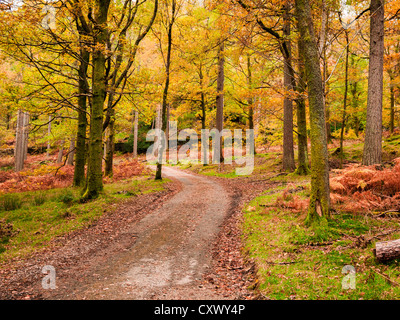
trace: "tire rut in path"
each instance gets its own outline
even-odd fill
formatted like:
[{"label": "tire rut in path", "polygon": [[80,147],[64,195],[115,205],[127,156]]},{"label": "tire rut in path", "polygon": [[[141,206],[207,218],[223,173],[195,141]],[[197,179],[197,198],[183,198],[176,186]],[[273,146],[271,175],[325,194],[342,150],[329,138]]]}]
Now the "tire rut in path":
[{"label": "tire rut in path", "polygon": [[164,175],[178,180],[182,185],[182,190],[158,209],[146,216],[139,222],[131,227],[131,232],[138,238],[132,247],[108,260],[104,265],[98,267],[92,271],[98,275],[98,280],[92,281],[79,287],[63,299],[162,299],[174,299],[178,300],[197,299],[229,299],[233,297],[224,297],[216,292],[211,285],[204,281],[202,277],[211,266],[212,260],[211,253],[213,240],[218,234],[221,225],[227,216],[230,206],[230,197],[223,187],[212,179],[193,175],[168,167],[163,167]]}]

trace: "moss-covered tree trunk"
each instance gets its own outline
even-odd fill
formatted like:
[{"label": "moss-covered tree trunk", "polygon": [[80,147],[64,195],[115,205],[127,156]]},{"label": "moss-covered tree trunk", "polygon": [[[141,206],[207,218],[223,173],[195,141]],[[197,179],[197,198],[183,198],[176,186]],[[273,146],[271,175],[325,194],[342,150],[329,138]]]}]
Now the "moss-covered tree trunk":
[{"label": "moss-covered tree trunk", "polygon": [[310,6],[309,2],[305,0],[296,0],[296,15],[298,23],[305,60],[306,77],[308,85],[308,95],[310,112],[311,148],[311,159],[312,163],[311,170],[311,188],[310,203],[306,223],[309,224],[313,222],[328,218],[330,215],[330,204],[329,173],[327,143],[323,85],[320,67],[319,54],[314,29]]},{"label": "moss-covered tree trunk", "polygon": [[85,182],[85,169],[87,149],[86,150],[87,131],[87,127],[88,123],[87,118],[87,96],[89,91],[87,85],[87,75],[89,63],[90,55],[88,51],[84,49],[84,45],[82,42],[80,52],[80,64],[78,74],[78,95],[79,93],[78,102],[78,122],[76,142],[75,161],[73,183],[74,186],[79,187],[83,186]]},{"label": "moss-covered tree trunk", "polygon": [[83,195],[83,199],[92,199],[97,197],[102,192],[103,188],[102,160],[103,150],[102,140],[103,132],[103,112],[106,93],[106,87],[105,70],[107,41],[108,37],[107,20],[109,9],[110,0],[96,0],[94,6],[94,22],[97,33],[95,39],[95,45],[93,55],[93,80],[92,78],[93,92],[92,103],[90,115],[90,125],[89,148],[88,168],[86,189]]},{"label": "moss-covered tree trunk", "polygon": [[306,102],[304,97],[306,89],[305,74],[304,61],[302,44],[299,40],[298,47],[298,70],[299,78],[296,90],[298,95],[296,100],[297,112],[297,125],[298,147],[298,166],[295,172],[300,175],[306,175],[309,173],[308,152],[307,125]]}]

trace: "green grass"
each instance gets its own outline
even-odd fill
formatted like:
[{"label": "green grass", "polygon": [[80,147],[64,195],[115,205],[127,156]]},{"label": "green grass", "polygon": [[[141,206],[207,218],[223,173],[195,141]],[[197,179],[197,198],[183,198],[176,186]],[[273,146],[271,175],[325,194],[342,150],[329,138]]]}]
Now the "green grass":
[{"label": "green grass", "polygon": [[169,180],[157,181],[148,177],[140,177],[111,184],[105,184],[103,193],[98,199],[85,203],[80,203],[81,190],[76,188],[57,189],[45,191],[29,192],[0,196],[0,203],[9,198],[19,198],[20,206],[11,210],[0,209],[0,218],[13,225],[13,229],[18,232],[13,237],[0,239],[0,262],[5,262],[12,258],[24,256],[46,246],[49,242],[57,237],[87,226],[99,219],[105,213],[113,210],[114,206],[122,201],[138,195],[162,191]]},{"label": "green grass", "polygon": [[[247,205],[244,211],[244,219],[242,225],[243,240],[246,253],[257,264],[258,289],[266,297],[279,300],[284,299],[314,300],[321,299],[329,300],[346,299],[352,300],[365,299],[400,299],[400,286],[393,286],[394,281],[400,283],[400,264],[398,260],[386,265],[376,263],[372,251],[375,245],[375,241],[370,242],[366,247],[355,245],[355,239],[360,236],[369,237],[388,229],[397,229],[398,225],[397,220],[379,219],[370,216],[356,215],[341,213],[333,216],[327,223],[307,228],[303,224],[306,213],[296,213],[273,206],[278,197],[282,197],[284,187],[266,191]],[[345,276],[342,271],[347,264],[355,267],[356,271],[356,289],[344,289],[341,284]],[[400,233],[393,233],[387,238],[378,240],[396,239],[400,237]],[[307,196],[305,191],[296,194],[302,197]],[[389,277],[393,284],[384,278]]]},{"label": "green grass", "polygon": [[[178,166],[182,169],[189,170],[195,173],[201,174],[207,176],[212,176],[225,178],[232,179],[238,179],[249,176],[236,175],[236,169],[244,165],[238,165],[233,156],[232,160],[232,164],[226,164],[222,163],[221,165],[215,164],[207,164],[209,165],[186,163],[179,163]],[[282,161],[281,158],[281,154],[276,152],[273,152],[265,154],[256,154],[254,160],[254,169],[250,176],[255,176],[262,175],[266,173],[270,174],[273,172],[279,171],[279,167]]]}]

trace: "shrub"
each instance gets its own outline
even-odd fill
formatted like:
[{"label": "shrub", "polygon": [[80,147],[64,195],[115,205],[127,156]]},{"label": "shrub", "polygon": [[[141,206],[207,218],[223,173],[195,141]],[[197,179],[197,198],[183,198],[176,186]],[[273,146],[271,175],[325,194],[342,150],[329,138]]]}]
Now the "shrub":
[{"label": "shrub", "polygon": [[35,194],[34,199],[34,204],[37,206],[39,206],[45,203],[46,199],[46,197],[44,193],[42,192]]}]

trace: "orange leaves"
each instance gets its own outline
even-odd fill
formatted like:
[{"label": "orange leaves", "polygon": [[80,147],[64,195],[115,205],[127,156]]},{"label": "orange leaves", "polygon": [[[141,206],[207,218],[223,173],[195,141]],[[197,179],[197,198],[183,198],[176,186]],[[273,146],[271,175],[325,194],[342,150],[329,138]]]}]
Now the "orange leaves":
[{"label": "orange leaves", "polygon": [[332,178],[330,184],[332,193],[331,198],[332,204],[343,210],[350,212],[386,211],[387,210],[400,208],[400,159],[395,159],[393,168],[365,167],[357,165],[352,166],[340,172],[338,176]]},{"label": "orange leaves", "polygon": [[[37,157],[30,157],[27,162],[27,169],[20,172],[15,172],[10,170],[6,171],[0,171],[0,193],[7,193],[31,191],[42,190],[46,190],[56,188],[63,188],[71,186],[72,184],[74,173],[74,166],[64,166],[58,170],[59,166],[54,164],[39,164],[41,158]],[[122,161],[114,167],[114,179],[104,178],[104,183],[114,182],[126,179],[146,173],[146,167],[135,159],[134,161],[126,160]]]},{"label": "orange leaves", "polygon": [[305,212],[307,209],[309,205],[309,199],[305,199],[294,193],[303,189],[301,188],[296,189],[292,189],[289,187],[284,190],[284,191],[282,195],[277,197],[275,205],[281,208],[289,210],[293,212],[298,213]]},{"label": "orange leaves", "polygon": [[[139,163],[137,159],[133,159],[135,160],[126,160],[120,163],[114,167],[113,172],[113,176],[112,180],[114,181],[118,181],[130,178],[134,176],[136,176],[144,174],[148,170],[143,164]],[[108,182],[110,178],[106,178],[105,177],[104,182]]]}]

